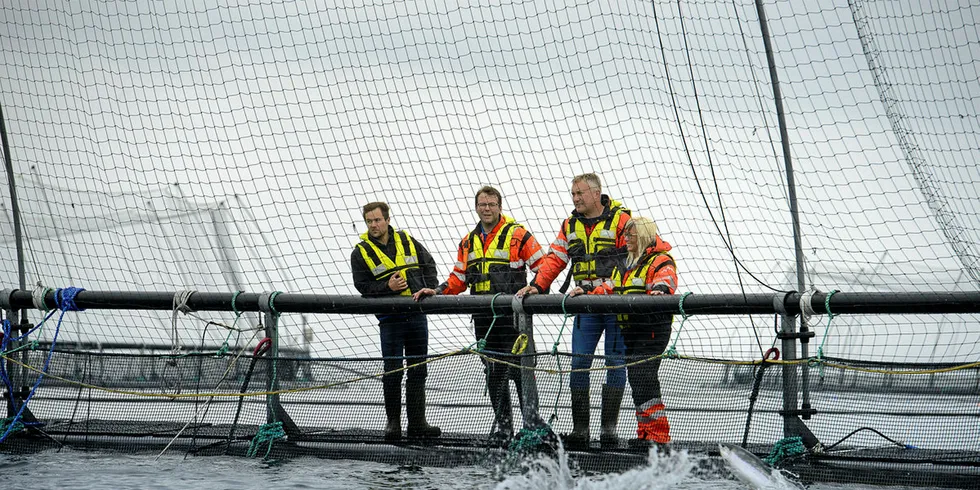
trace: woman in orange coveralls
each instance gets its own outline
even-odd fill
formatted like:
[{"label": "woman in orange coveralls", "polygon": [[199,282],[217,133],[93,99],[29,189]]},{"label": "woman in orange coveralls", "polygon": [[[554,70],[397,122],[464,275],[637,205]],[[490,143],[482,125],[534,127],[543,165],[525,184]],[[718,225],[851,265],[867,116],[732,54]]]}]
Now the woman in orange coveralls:
[{"label": "woman in orange coveralls", "polygon": [[[624,334],[628,367],[628,380],[631,387],[636,408],[637,426],[637,439],[630,441],[632,445],[666,444],[670,442],[670,430],[665,411],[658,374],[661,362],[660,358],[636,364],[631,363],[662,354],[670,340],[672,314],[626,314],[618,316],[618,323]],[[648,294],[653,295],[674,294],[677,283],[676,264],[669,253],[671,246],[658,235],[656,225],[652,220],[636,216],[625,226],[628,254],[624,262],[617,265],[610,280],[593,289],[589,294]],[[583,294],[582,288],[576,288],[570,292],[571,296]]]}]

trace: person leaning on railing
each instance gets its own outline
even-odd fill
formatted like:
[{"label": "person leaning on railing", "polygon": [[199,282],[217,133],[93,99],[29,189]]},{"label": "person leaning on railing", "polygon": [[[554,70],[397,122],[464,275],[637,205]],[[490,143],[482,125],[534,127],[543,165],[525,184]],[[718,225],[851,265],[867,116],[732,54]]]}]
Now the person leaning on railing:
[{"label": "person leaning on railing", "polygon": [[[447,280],[434,289],[427,288],[417,291],[413,296],[417,301],[435,294],[457,295],[469,288],[471,294],[513,294],[527,284],[527,270],[536,271],[544,255],[540,245],[528,230],[508,216],[502,214],[502,196],[495,187],[485,186],[477,191],[475,198],[475,209],[480,221],[459,243],[455,265]],[[522,390],[520,370],[492,361],[486,362],[487,388],[494,411],[496,430],[490,436],[491,445],[506,445],[513,436],[513,419],[508,377],[514,380],[518,393]],[[492,359],[519,364],[512,356],[500,353],[510,352],[519,333],[515,327],[512,315],[496,316],[489,312],[472,316],[476,340],[487,339],[485,348]]]},{"label": "person leaning on railing", "polygon": [[[601,181],[593,172],[573,177],[571,195],[575,208],[569,217],[564,220],[538,272],[529,285],[518,292],[517,296],[546,292],[559,273],[570,263],[571,269],[568,276],[574,279],[577,286],[588,291],[610,278],[614,264],[625,254],[626,242],[623,233],[630,212],[620,203],[601,193]],[[626,383],[626,374],[623,368],[625,349],[620,329],[616,324],[616,315],[604,314],[581,314],[576,316],[572,336],[572,372],[569,377],[572,408],[573,431],[565,436],[565,445],[573,449],[589,445],[590,404],[589,391],[590,381],[587,369],[591,368],[594,354],[600,337],[605,334],[606,381],[602,389],[602,402],[600,443],[607,448],[619,445],[616,430],[622,397]],[[568,282],[559,290],[564,294]]]},{"label": "person leaning on railing", "polygon": [[[364,297],[409,296],[414,292],[437,284],[437,271],[433,259],[424,246],[403,230],[396,231],[390,225],[389,206],[381,201],[363,205],[362,214],[369,231],[362,234],[351,255],[351,264],[354,286]],[[401,388],[403,357],[409,366],[424,362],[427,352],[428,336],[427,319],[425,314],[399,314],[395,315],[378,315],[381,347],[385,373],[382,382],[387,423],[384,436],[387,441],[401,439]],[[406,384],[406,412],[408,420],[406,436],[411,439],[423,439],[439,437],[442,430],[427,423],[425,414],[426,406],[425,382],[427,374],[427,365],[422,364],[408,369]]]},{"label": "person leaning on railing", "polygon": [[[671,331],[672,315],[668,313],[655,315],[648,314],[618,315],[618,324],[622,328],[626,349],[628,379],[632,389],[637,421],[637,439],[629,441],[631,446],[670,443],[670,429],[665,410],[658,373],[661,363],[661,358],[638,362],[662,354],[668,345]],[[653,295],[674,294],[677,284],[676,264],[669,252],[673,247],[659,236],[657,225],[650,219],[635,216],[626,226],[628,256],[614,268],[611,279],[592,290],[588,294],[648,294]],[[583,288],[577,287],[568,294],[574,296],[585,293]]]}]

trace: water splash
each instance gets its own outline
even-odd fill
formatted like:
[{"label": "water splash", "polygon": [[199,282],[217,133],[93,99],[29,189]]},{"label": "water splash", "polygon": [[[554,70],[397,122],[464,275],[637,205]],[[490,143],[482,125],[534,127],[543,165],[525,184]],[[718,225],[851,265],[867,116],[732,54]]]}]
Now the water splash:
[{"label": "water splash", "polygon": [[690,476],[693,469],[701,457],[691,455],[686,451],[681,451],[663,454],[652,448],[648,456],[647,465],[621,473],[595,476],[577,476],[568,463],[568,454],[560,447],[556,458],[541,457],[525,464],[527,470],[525,474],[512,476],[501,482],[495,488],[499,490],[542,490],[546,489],[565,490],[597,490],[629,488],[633,490],[673,488]]}]

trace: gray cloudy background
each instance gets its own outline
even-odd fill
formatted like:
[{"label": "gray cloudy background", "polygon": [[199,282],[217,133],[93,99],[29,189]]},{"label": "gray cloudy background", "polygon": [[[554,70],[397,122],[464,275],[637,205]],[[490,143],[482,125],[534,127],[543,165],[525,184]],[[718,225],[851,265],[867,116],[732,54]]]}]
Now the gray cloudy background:
[{"label": "gray cloudy background", "polygon": [[[680,266],[681,292],[722,293],[795,289],[796,281],[785,169],[758,17],[751,1],[497,2],[286,2],[12,1],[0,5],[0,94],[28,245],[28,283],[116,290],[234,290],[353,294],[347,257],[361,232],[360,205],[378,199],[393,205],[392,224],[417,236],[435,256],[443,278],[451,271],[457,241],[476,221],[471,195],[485,183],[502,189],[505,211],[527,225],[545,246],[570,208],[569,180],[588,170],[602,175],[605,192],[658,223]],[[977,205],[980,147],[978,7],[967,1],[792,2],[766,2],[787,119],[810,287],[851,291],[977,290],[980,285],[980,218]],[[882,360],[976,360],[977,316],[836,318],[825,348],[831,355]],[[678,350],[689,355],[755,357],[772,342],[772,318],[702,318],[687,321]],[[378,355],[372,316],[283,318],[291,343],[302,342],[302,321],[308,321],[315,356]],[[170,343],[169,313],[91,312],[73,316],[64,338]],[[4,288],[18,286],[7,175],[0,175],[0,248]],[[448,352],[472,342],[466,317],[432,317],[432,352]],[[538,320],[540,342],[550,345],[559,333],[560,317]],[[201,338],[201,322],[181,320],[186,338]],[[736,270],[727,242],[748,270]],[[225,333],[207,332],[218,343]]]}]

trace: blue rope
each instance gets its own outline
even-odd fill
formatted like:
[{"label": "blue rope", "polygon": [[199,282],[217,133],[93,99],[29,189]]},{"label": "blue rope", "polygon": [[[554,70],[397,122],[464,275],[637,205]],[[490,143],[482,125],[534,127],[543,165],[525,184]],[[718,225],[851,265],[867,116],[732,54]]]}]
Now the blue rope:
[{"label": "blue rope", "polygon": [[41,321],[36,326],[32,327],[29,331],[22,335],[14,337],[11,337],[11,332],[8,330],[9,320],[3,320],[4,324],[4,339],[2,347],[0,347],[0,353],[7,353],[6,348],[9,343],[22,340],[28,337],[32,333],[41,328],[46,321],[58,310],[52,308]]},{"label": "blue rope", "polygon": [[84,309],[78,307],[75,303],[75,298],[80,292],[84,291],[84,288],[69,287],[65,288],[60,288],[55,291],[55,299],[58,305],[58,307],[62,312],[71,311],[84,311]]},{"label": "blue rope", "polygon": [[[17,413],[10,422],[1,436],[0,434],[0,443],[4,442],[10,433],[18,427],[24,425],[20,423],[23,413],[49,369],[49,366],[56,344],[65,312],[70,311],[84,311],[75,304],[75,298],[84,288],[69,287],[55,290],[55,297],[58,307],[61,311],[49,351],[40,374],[31,389],[28,395],[21,405]],[[5,333],[10,327],[7,321],[8,325],[4,325]],[[4,343],[6,344],[6,333]],[[3,376],[7,377],[5,371]]]}]

